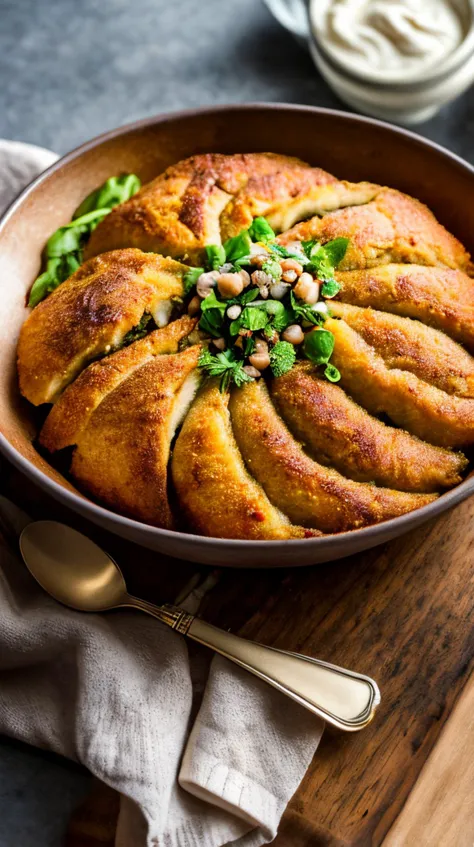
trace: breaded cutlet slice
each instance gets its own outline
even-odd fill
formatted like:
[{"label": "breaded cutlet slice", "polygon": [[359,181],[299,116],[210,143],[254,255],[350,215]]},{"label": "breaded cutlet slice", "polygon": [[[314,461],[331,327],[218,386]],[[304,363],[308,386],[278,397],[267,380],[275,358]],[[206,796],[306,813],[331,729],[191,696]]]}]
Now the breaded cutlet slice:
[{"label": "breaded cutlet slice", "polygon": [[312,364],[303,362],[271,382],[270,389],[273,401],[291,431],[311,457],[325,466],[333,467],[345,476],[360,482],[374,482],[379,485],[403,491],[422,492],[436,492],[460,483],[468,462],[463,454],[429,444],[401,429],[387,425],[369,413],[350,398],[341,387],[330,382],[318,374],[318,369]]},{"label": "breaded cutlet slice", "polygon": [[474,400],[449,394],[422,380],[411,372],[396,368],[389,368],[382,357],[353,329],[343,319],[329,318],[325,323],[325,328],[334,334],[335,345],[331,361],[341,372],[340,384],[354,400],[374,415],[386,414],[397,425],[429,443],[448,448],[462,448],[474,443]]},{"label": "breaded cutlet slice", "polygon": [[233,435],[228,411],[229,395],[220,393],[218,383],[211,379],[202,387],[187,416],[176,441],[171,460],[172,479],[180,507],[191,528],[205,536],[253,540],[301,538],[321,534],[316,531],[293,526],[285,515],[272,505],[263,490],[247,471]]},{"label": "breaded cutlet slice", "polygon": [[394,263],[362,270],[335,272],[341,289],[334,299],[362,307],[370,307],[389,313],[417,319],[446,333],[455,340],[464,344],[474,353],[474,280],[461,271],[443,267],[431,267],[422,265]]},{"label": "breaded cutlet slice", "polygon": [[296,158],[270,153],[247,153],[234,155],[212,154],[198,155],[177,163],[146,185],[129,200],[113,209],[94,230],[86,249],[86,255],[94,255],[105,250],[131,246],[189,260],[198,266],[203,260],[206,244],[218,244],[248,228],[256,216],[264,215],[278,232],[286,229],[302,218],[346,205],[369,202],[378,188],[368,183],[353,184],[341,182],[320,168],[314,168]]},{"label": "breaded cutlet slice", "polygon": [[114,390],[138,368],[150,361],[156,356],[178,352],[180,342],[195,328],[197,319],[184,316],[177,320],[122,349],[88,366],[65,390],[51,409],[40,433],[39,442],[50,452],[55,452],[76,444],[81,433],[87,425],[95,410],[110,392]]},{"label": "breaded cutlet slice", "polygon": [[346,254],[339,266],[339,271],[362,269],[396,262],[453,268],[472,273],[470,256],[461,243],[438,222],[432,212],[421,202],[393,189],[380,187],[374,198],[366,204],[342,208],[319,217],[314,217],[291,228],[278,237],[279,243],[285,246],[299,242],[315,239],[324,243],[339,237],[348,237],[350,241]]},{"label": "breaded cutlet slice", "polygon": [[168,466],[171,442],[192,401],[200,380],[200,373],[197,364],[201,346],[195,345],[179,353],[157,356],[136,369],[101,401],[78,436],[72,459],[71,472],[82,488],[98,500],[120,513],[156,526],[171,529],[175,524],[168,497]]},{"label": "breaded cutlet slice", "polygon": [[474,358],[459,344],[451,339],[444,333],[413,319],[390,314],[370,308],[363,308],[339,302],[332,302],[330,306],[332,316],[341,318],[361,335],[364,340],[382,357],[389,368],[398,368],[409,371],[425,381],[448,393],[464,397],[474,398]]},{"label": "breaded cutlet slice", "polygon": [[183,276],[187,268],[174,260],[135,249],[125,249],[102,254],[86,262],[67,280],[57,288],[31,312],[21,329],[18,347],[18,370],[21,393],[35,405],[54,402],[63,390],[90,361],[120,346],[128,332],[138,325],[145,313],[151,314],[159,327],[167,324],[173,307],[173,299],[183,295]]},{"label": "breaded cutlet slice", "polygon": [[429,503],[437,495],[402,492],[354,481],[343,476],[334,469],[325,467],[312,460],[295,440],[276,411],[264,382],[259,380],[232,391],[230,402],[231,421],[236,441],[249,471],[261,485],[272,504],[288,515],[294,523],[318,529],[326,533],[334,533],[356,529],[399,516]]}]

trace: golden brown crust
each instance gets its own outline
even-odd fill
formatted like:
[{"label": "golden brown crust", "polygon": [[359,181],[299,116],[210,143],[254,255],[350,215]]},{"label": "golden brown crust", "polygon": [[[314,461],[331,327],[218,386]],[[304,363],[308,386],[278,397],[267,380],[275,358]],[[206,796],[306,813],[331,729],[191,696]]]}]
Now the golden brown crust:
[{"label": "golden brown crust", "polygon": [[359,403],[371,413],[377,415],[385,412],[394,423],[429,443],[450,448],[464,447],[474,442],[474,400],[449,395],[407,371],[388,368],[383,359],[343,320],[330,318],[324,326],[335,335],[335,347],[331,360],[341,372],[341,386]]},{"label": "golden brown crust", "polygon": [[308,534],[302,529],[291,525],[287,517],[273,507],[260,487],[247,472],[232,433],[228,409],[228,395],[222,395],[216,383],[211,381],[201,389],[184,423],[175,445],[171,464],[173,481],[180,505],[191,526],[201,534],[208,536],[257,540],[304,537]]},{"label": "golden brown crust", "polygon": [[158,356],[139,367],[104,398],[79,436],[71,467],[72,474],[91,495],[121,513],[160,527],[172,528],[174,524],[167,493],[167,469],[171,442],[174,432],[172,424],[180,398],[180,391],[188,379],[199,379],[196,367],[200,349],[198,345],[177,354]]},{"label": "golden brown crust", "polygon": [[428,208],[418,201],[393,189],[381,188],[374,200],[364,205],[339,209],[322,217],[316,217],[297,225],[278,237],[279,242],[284,245],[304,240],[317,239],[324,243],[338,237],[348,237],[350,242],[347,252],[339,267],[340,271],[369,268],[393,262],[418,264],[432,266],[445,266],[470,272],[472,268],[469,255],[461,243],[440,224]]},{"label": "golden brown crust", "polygon": [[427,504],[434,499],[434,495],[406,493],[357,482],[346,478],[333,469],[324,467],[310,459],[294,439],[275,410],[263,380],[242,386],[232,393],[230,403],[231,420],[236,440],[248,469],[262,486],[272,503],[287,514],[293,522],[304,526],[315,527],[328,534],[355,529],[395,517]]},{"label": "golden brown crust", "polygon": [[381,356],[388,367],[410,371],[423,380],[450,394],[474,398],[474,359],[466,350],[443,333],[425,325],[419,321],[390,314],[368,308],[364,308],[342,303],[335,302],[331,304],[331,315],[344,319]]},{"label": "golden brown crust", "polygon": [[249,226],[254,216],[267,214],[275,217],[289,204],[294,206],[308,201],[308,215],[319,209],[318,192],[338,180],[318,168],[314,168],[292,157],[266,153],[250,153],[233,155],[211,154],[197,155],[170,167],[128,201],[112,210],[94,231],[87,247],[87,256],[129,245],[178,257],[187,256],[192,262],[199,264],[206,244],[218,244]]},{"label": "golden brown crust", "polygon": [[[175,527],[167,495],[170,442],[177,421],[192,405],[177,439],[171,465],[173,486],[188,526],[209,536],[256,539],[289,539],[353,529],[400,515],[432,500],[435,492],[459,483],[468,460],[446,448],[474,444],[474,361],[456,340],[474,350],[474,275],[469,254],[424,205],[399,191],[365,182],[344,182],[295,158],[268,153],[204,154],[179,162],[105,217],[93,233],[85,252],[91,259],[32,312],[22,330],[17,356],[21,391],[34,404],[57,401],[43,427],[39,442],[51,452],[74,446],[71,471],[85,491],[120,512],[158,526]],[[197,266],[203,264],[206,244],[219,244],[242,231],[263,214],[285,245],[313,238],[325,243],[340,236],[349,237],[349,248],[336,274],[341,287],[325,327],[335,334],[334,364],[343,374],[339,387],[321,379],[313,365],[301,363],[271,385],[269,396],[263,379],[223,397],[212,380],[190,401],[201,374],[197,366],[198,346],[178,353],[180,343],[198,321],[186,316],[119,351],[124,337],[148,311],[162,327],[170,318],[172,298],[182,297],[187,267],[169,256]],[[387,426],[375,417],[382,413],[403,429]],[[280,419],[270,395],[289,427]]]},{"label": "golden brown crust", "polygon": [[90,365],[67,387],[51,410],[41,431],[39,441],[51,453],[76,444],[79,437],[93,413],[107,395],[112,391],[136,369],[158,355],[174,353],[178,351],[179,342],[189,334],[196,325],[197,320],[185,316],[155,331],[144,338]]},{"label": "golden brown crust", "polygon": [[398,490],[416,492],[435,492],[461,483],[461,474],[467,466],[467,460],[462,453],[455,453],[426,443],[403,430],[385,425],[351,400],[341,388],[318,376],[316,368],[308,363],[302,363],[271,383],[271,395],[291,431],[315,460],[338,471],[344,475],[359,482],[371,482]]},{"label": "golden brown crust", "polygon": [[89,361],[120,345],[125,335],[140,322],[144,312],[156,313],[163,302],[170,303],[170,298],[183,295],[182,277],[187,267],[173,260],[131,249],[125,249],[104,254],[89,261],[35,308],[22,326],[18,348],[18,368],[21,392],[35,405],[54,401],[65,387]]},{"label": "golden brown crust", "polygon": [[354,305],[370,307],[402,316],[418,319],[429,325],[441,330],[474,351],[474,281],[463,272],[446,268],[431,267],[409,264],[389,264],[367,270],[337,272],[336,277],[341,286],[337,299]]}]

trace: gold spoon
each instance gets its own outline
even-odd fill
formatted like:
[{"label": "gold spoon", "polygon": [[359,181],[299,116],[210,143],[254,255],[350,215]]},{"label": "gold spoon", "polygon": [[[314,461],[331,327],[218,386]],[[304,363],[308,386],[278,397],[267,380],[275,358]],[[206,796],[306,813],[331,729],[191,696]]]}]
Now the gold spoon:
[{"label": "gold spoon", "polygon": [[370,722],[380,701],[380,694],[376,683],[368,677],[309,657],[272,648],[244,639],[215,627],[172,605],[157,606],[128,594],[124,578],[118,566],[112,558],[87,537],[66,525],[53,521],[40,521],[29,524],[23,531],[20,538],[20,550],[28,569],[43,589],[59,602],[76,610],[87,612],[100,612],[124,607],[140,609],[179,632],[212,649],[262,679],[337,728],[348,731],[360,730]]}]

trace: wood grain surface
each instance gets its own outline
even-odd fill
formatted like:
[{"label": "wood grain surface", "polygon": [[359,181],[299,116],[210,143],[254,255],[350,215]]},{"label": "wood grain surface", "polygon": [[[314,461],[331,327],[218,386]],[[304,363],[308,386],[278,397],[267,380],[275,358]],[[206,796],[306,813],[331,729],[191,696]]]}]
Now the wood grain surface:
[{"label": "wood grain surface", "polygon": [[419,847],[438,847],[442,845],[454,845],[458,847],[472,847],[474,839],[474,677],[471,676],[428,759],[402,811],[383,842],[383,847],[406,847],[413,844]]},{"label": "wood grain surface", "polygon": [[[267,644],[313,655],[373,676],[381,687],[382,703],[371,726],[353,736],[326,732],[312,764],[283,819],[275,847],[316,847],[320,845],[362,847],[382,844],[386,847],[469,847],[474,841],[474,812],[469,789],[472,785],[474,682],[466,686],[474,658],[474,583],[472,563],[474,544],[474,498],[437,520],[389,544],[338,562],[301,569],[266,571],[220,571],[216,587],[206,596],[200,614],[211,622]],[[2,490],[36,517],[51,517],[68,522],[93,536],[115,556],[123,568],[132,591],[151,600],[172,600],[198,573],[201,579],[209,570],[164,558],[101,532],[47,498],[9,466],[4,467]],[[67,841],[68,847],[108,846],[117,797],[101,789],[75,817]],[[97,826],[96,811],[107,826]]]}]

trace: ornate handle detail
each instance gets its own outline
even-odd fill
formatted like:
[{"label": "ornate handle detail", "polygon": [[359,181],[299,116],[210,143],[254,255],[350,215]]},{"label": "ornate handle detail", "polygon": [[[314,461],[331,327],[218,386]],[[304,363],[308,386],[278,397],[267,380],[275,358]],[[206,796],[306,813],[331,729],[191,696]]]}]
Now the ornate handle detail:
[{"label": "ornate handle detail", "polygon": [[164,604],[160,606],[155,605],[139,598],[128,596],[129,602],[122,605],[138,608],[149,614],[183,635],[187,635],[191,624],[194,620],[194,616],[181,609],[170,604]]},{"label": "ornate handle detail", "polygon": [[135,597],[129,597],[125,605],[141,609],[177,631],[210,648],[262,679],[334,726],[344,731],[356,731],[365,727],[370,721],[380,700],[380,694],[376,683],[368,677],[313,658],[272,648],[244,639],[213,626],[172,605],[157,606]]},{"label": "ornate handle detail", "polygon": [[370,721],[380,700],[380,694],[376,683],[368,677],[316,659],[268,647],[246,640],[217,628],[195,617],[187,633],[189,637],[209,647],[254,674],[336,727],[346,731],[356,731],[365,727]]}]

